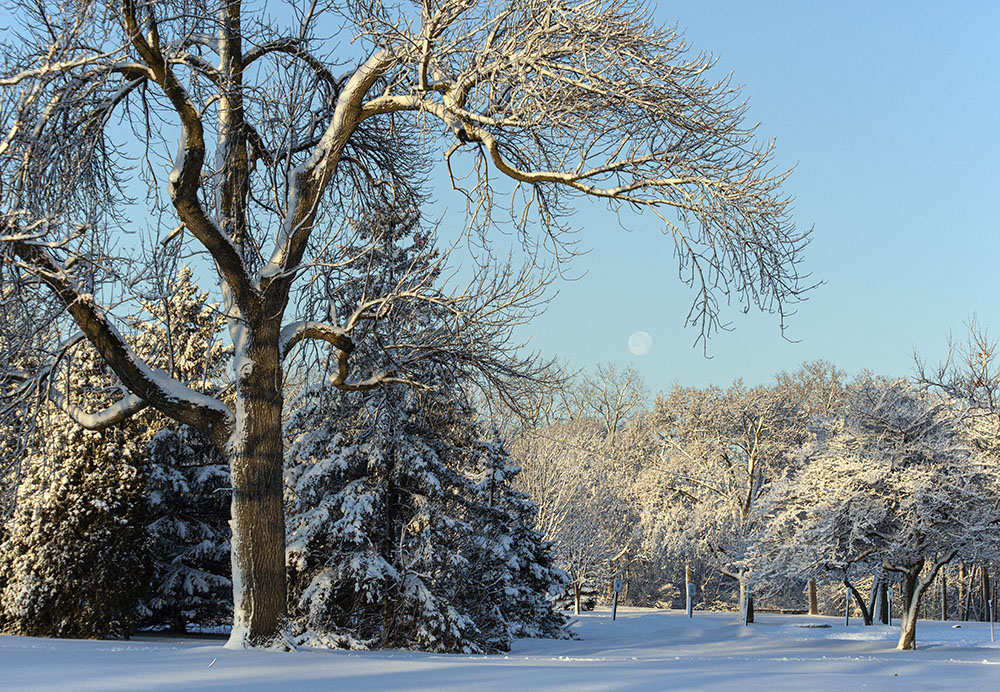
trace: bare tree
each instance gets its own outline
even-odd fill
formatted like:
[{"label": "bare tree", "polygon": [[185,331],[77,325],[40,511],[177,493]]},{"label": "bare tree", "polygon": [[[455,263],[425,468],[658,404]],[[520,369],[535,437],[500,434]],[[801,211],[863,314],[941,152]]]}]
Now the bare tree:
[{"label": "bare tree", "polygon": [[998,342],[990,336],[988,329],[973,316],[968,322],[965,341],[958,341],[949,336],[946,358],[934,367],[929,367],[922,359],[915,355],[917,378],[922,386],[932,388],[947,395],[951,400],[966,403],[972,408],[970,424],[976,423],[981,429],[978,439],[981,444],[989,444],[995,448],[1000,439],[1000,370]]},{"label": "bare tree", "polygon": [[647,393],[642,376],[631,365],[621,369],[612,363],[598,364],[593,372],[584,375],[575,386],[566,390],[567,401],[572,402],[570,410],[578,416],[584,415],[593,417],[601,421],[608,436],[614,438],[619,429],[624,425],[630,416],[640,410],[647,401]]},{"label": "bare tree", "polygon": [[632,497],[631,486],[645,454],[650,453],[652,445],[648,432],[640,421],[634,421],[614,437],[605,429],[603,420],[578,417],[572,420],[523,430],[512,439],[512,455],[523,469],[517,480],[519,489],[530,494],[537,506],[536,527],[553,545],[558,564],[570,574],[578,611],[582,587],[587,584],[608,584],[613,576],[620,575],[639,554],[638,512]]},{"label": "bare tree", "polygon": [[845,405],[847,397],[847,374],[831,363],[821,360],[803,362],[797,371],[779,373],[775,378],[778,390],[788,399],[796,402],[807,417],[835,415]]},{"label": "bare tree", "polygon": [[[370,0],[341,3],[282,3],[280,15],[259,19],[238,0],[124,0],[103,4],[24,0],[5,39],[0,89],[0,191],[2,195],[3,288],[36,295],[55,320],[6,325],[5,351],[54,359],[72,324],[93,344],[121,382],[120,401],[103,411],[68,410],[81,425],[100,429],[149,406],[209,434],[231,465],[235,620],[231,646],[268,646],[280,639],[285,609],[284,531],[281,507],[281,433],[285,360],[305,341],[325,342],[334,352],[333,384],[348,390],[409,381],[404,364],[385,372],[352,372],[358,338],[378,339],[378,317],[399,302],[418,300],[440,306],[455,319],[428,350],[444,357],[473,342],[468,325],[481,325],[474,342],[491,358],[476,369],[487,378],[506,357],[485,347],[484,333],[500,339],[538,303],[537,283],[501,280],[496,292],[485,268],[486,300],[479,282],[451,303],[417,274],[390,295],[371,296],[343,310],[329,269],[355,260],[351,231],[377,208],[403,215],[419,205],[433,150],[443,151],[453,184],[468,199],[468,227],[487,249],[480,266],[489,267],[489,234],[507,210],[514,229],[563,256],[565,212],[576,195],[603,198],[615,209],[640,208],[658,216],[674,241],[682,279],[696,288],[689,319],[705,337],[720,326],[720,308],[730,300],[784,314],[804,289],[797,267],[809,234],[796,231],[781,187],[787,173],[773,171],[771,144],[757,145],[753,126],[744,125],[745,101],[728,79],[710,79],[711,58],[692,54],[676,30],[656,28],[644,6],[622,0],[430,0],[396,5]],[[232,405],[151,366],[130,345],[124,317],[169,265],[184,260],[216,273],[234,345]]]}]

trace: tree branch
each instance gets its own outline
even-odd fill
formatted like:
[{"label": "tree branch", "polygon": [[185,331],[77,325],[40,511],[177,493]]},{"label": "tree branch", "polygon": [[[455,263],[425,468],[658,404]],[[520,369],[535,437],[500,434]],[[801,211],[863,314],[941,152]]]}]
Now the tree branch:
[{"label": "tree branch", "polygon": [[140,359],[108,320],[104,311],[95,304],[93,295],[81,292],[67,270],[56,262],[47,249],[22,241],[14,241],[10,244],[14,252],[36,276],[54,292],[74,321],[119,379],[132,393],[116,410],[94,415],[92,423],[101,424],[124,415],[140,404],[152,406],[169,417],[208,433],[218,440],[226,439],[233,420],[232,412],[218,400],[189,388],[162,371],[152,369]]}]

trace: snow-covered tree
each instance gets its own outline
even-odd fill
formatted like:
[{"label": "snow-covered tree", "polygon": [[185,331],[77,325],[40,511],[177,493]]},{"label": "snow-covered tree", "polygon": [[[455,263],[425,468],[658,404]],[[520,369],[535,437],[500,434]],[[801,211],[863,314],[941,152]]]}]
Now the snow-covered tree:
[{"label": "snow-covered tree", "polygon": [[[545,564],[545,547],[522,521],[531,509],[503,482],[515,472],[495,460],[493,493],[485,495],[477,482],[485,472],[486,454],[474,411],[461,396],[459,370],[442,366],[425,352],[407,369],[434,386],[411,392],[401,383],[386,383],[369,391],[345,394],[328,384],[309,387],[290,406],[293,412],[285,428],[291,442],[287,461],[286,492],[292,628],[301,643],[346,646],[393,646],[452,651],[506,650],[512,635],[558,631],[559,619],[540,600],[560,576]],[[363,303],[366,295],[380,295],[389,283],[406,292],[411,281],[433,281],[439,275],[433,237],[421,230],[416,215],[365,218],[361,236],[367,244],[357,250],[385,270],[375,277],[344,272],[339,275],[338,300]],[[392,348],[369,346],[355,356],[379,369],[397,366],[421,354],[399,344],[415,343],[416,333],[438,329],[440,317],[431,305],[418,302],[384,311],[378,327]],[[511,602],[521,596],[532,598],[523,610]],[[533,578],[516,586],[522,569]],[[512,547],[512,534],[523,542]]]},{"label": "snow-covered tree", "polygon": [[475,556],[472,572],[478,582],[488,585],[490,601],[498,606],[499,616],[511,637],[565,637],[565,619],[553,610],[554,599],[563,593],[569,582],[569,575],[553,566],[553,547],[535,527],[538,510],[528,494],[515,488],[521,468],[513,463],[504,441],[494,428],[488,439],[474,442],[472,471],[478,479],[472,524],[474,529],[471,555]]},{"label": "snow-covered tree", "polygon": [[523,430],[513,438],[512,452],[522,469],[515,482],[517,488],[527,493],[538,506],[536,525],[546,540],[552,543],[558,565],[570,575],[574,606],[579,610],[585,592],[598,592],[623,570],[637,547],[638,510],[631,500],[630,489],[643,449],[643,435],[630,426],[611,437],[603,421],[592,418],[579,419]]},{"label": "snow-covered tree", "polygon": [[778,391],[765,388],[745,388],[739,381],[727,390],[675,388],[669,395],[656,400],[652,425],[661,446],[657,458],[646,465],[640,480],[646,540],[652,550],[660,549],[688,559],[698,559],[738,583],[741,609],[748,580],[748,552],[764,530],[766,520],[760,500],[768,484],[779,476],[786,464],[788,453],[797,446],[805,431],[805,422],[800,409]]},{"label": "snow-covered tree", "polygon": [[[44,409],[44,423],[18,429],[15,442],[28,450],[32,467],[17,490],[22,501],[12,521],[17,535],[2,559],[21,563],[7,566],[22,592],[27,582],[39,582],[48,593],[72,594],[86,569],[95,569],[94,587],[119,593],[124,602],[142,598],[143,625],[170,625],[183,631],[185,617],[206,619],[217,624],[230,615],[228,570],[227,474],[211,444],[194,430],[184,426],[162,429],[166,421],[150,412],[98,433],[86,433],[51,405]],[[144,317],[135,324],[134,348],[159,367],[208,392],[214,388],[224,350],[217,337],[222,324],[219,313],[198,290],[186,266],[144,300]],[[50,374],[49,385],[58,389],[54,402],[67,409],[105,402],[115,394],[114,378],[95,353],[78,341],[60,368]],[[137,620],[137,613],[108,616],[114,623],[87,633],[79,620],[99,617],[98,607],[106,597],[89,599],[93,607],[70,597],[52,598],[39,625],[56,634],[107,636],[127,634]],[[62,510],[76,515],[77,493],[90,493],[99,512],[88,507],[77,524],[71,521],[57,529]],[[108,543],[101,568],[73,567],[73,554],[86,561],[99,549],[100,540]],[[40,542],[53,544],[22,561],[18,556],[25,546]],[[125,474],[118,496],[111,472]],[[117,556],[130,545],[136,546],[134,558]],[[8,590],[10,598],[35,598]],[[50,504],[63,503],[67,508],[58,511]],[[15,627],[28,631],[22,622]]]},{"label": "snow-covered tree", "polygon": [[[139,604],[149,587],[151,557],[146,525],[144,438],[147,434],[136,418],[128,425],[97,432],[85,431],[59,412],[50,409],[43,424],[44,434],[32,441],[31,455],[23,461],[17,501],[0,548],[0,616],[7,632],[26,635],[72,637],[125,637],[132,633],[139,619]],[[87,405],[106,400],[109,374],[96,354],[83,343],[67,355],[73,361],[67,381],[52,385],[65,387]]]},{"label": "snow-covered tree", "polygon": [[807,417],[830,415],[841,412],[847,397],[847,374],[831,363],[821,360],[805,362],[796,370],[790,372],[782,371],[775,376],[775,389],[786,399],[795,403]]},{"label": "snow-covered tree", "polygon": [[904,607],[898,649],[916,648],[916,621],[921,599],[940,569],[958,555],[971,560],[997,550],[996,536],[1000,513],[996,507],[997,471],[994,461],[977,453],[952,402],[917,389],[905,381],[867,379],[852,388],[844,415],[821,418],[816,425],[816,439],[803,447],[798,465],[773,500],[776,538],[772,551],[786,551],[788,561],[808,575],[827,565],[848,576],[853,566],[867,559],[900,576]]},{"label": "snow-covered tree", "polygon": [[[144,600],[145,611],[144,626],[165,627],[184,633],[189,625],[220,625],[232,620],[232,598],[228,514],[230,500],[228,468],[210,440],[195,428],[172,423],[158,416],[153,426],[159,428],[146,447],[147,471],[148,532],[152,543],[154,566],[151,591]],[[225,321],[219,310],[195,284],[191,268],[183,266],[173,278],[164,281],[161,291],[143,301],[144,314],[134,322],[136,351],[145,354],[149,362],[203,392],[217,395],[228,349],[219,338]]]},{"label": "snow-covered tree", "polygon": [[[679,31],[655,26],[641,2],[436,0],[405,4],[372,0],[262,8],[233,0],[84,3],[15,1],[0,81],[0,174],[4,285],[49,301],[31,314],[56,314],[82,332],[127,390],[102,410],[74,411],[77,423],[98,430],[148,407],[209,436],[231,466],[235,621],[232,646],[280,645],[286,610],[281,470],[285,368],[303,340],[327,343],[337,363],[331,382],[342,389],[371,388],[408,374],[366,370],[357,354],[363,331],[391,306],[424,295],[453,311],[454,320],[427,334],[429,349],[465,353],[487,379],[512,371],[510,328],[537,307],[539,286],[526,275],[496,273],[488,248],[476,258],[483,270],[467,291],[380,294],[331,314],[331,269],[351,262],[348,219],[381,206],[408,206],[425,195],[428,169],[444,152],[452,184],[464,193],[468,246],[482,246],[503,225],[562,253],[567,211],[575,197],[605,199],[615,210],[648,209],[664,222],[683,276],[697,293],[689,319],[705,336],[720,327],[720,307],[732,300],[785,314],[804,289],[797,267],[809,235],[796,230],[769,144],[757,144],[754,126],[744,122],[746,102],[728,79],[711,78],[712,58],[690,52]],[[122,327],[165,256],[204,258],[226,312],[232,345],[232,401],[207,395],[135,354]],[[54,335],[38,344],[46,357],[59,358],[61,340]],[[2,326],[20,334],[37,329],[32,320]],[[132,213],[137,200],[147,202],[148,215]],[[0,348],[28,343],[19,337],[0,343]]]},{"label": "snow-covered tree", "polygon": [[230,487],[227,468],[214,447],[198,431],[186,426],[168,426],[158,431],[146,447],[148,470],[145,492],[148,504],[149,522],[146,529],[150,536],[154,568],[150,592],[144,599],[145,611],[144,626],[169,628],[184,633],[191,626],[215,626],[228,624],[232,617],[232,586],[230,580],[230,559],[228,513]]},{"label": "snow-covered tree", "polygon": [[285,428],[293,440],[289,448],[287,492],[289,532],[288,547],[292,599],[291,614],[294,633],[302,644],[360,647],[385,646],[441,651],[493,651],[507,648],[513,631],[546,622],[507,623],[503,616],[516,610],[504,601],[517,595],[498,566],[494,529],[483,517],[496,518],[478,503],[471,465],[474,450],[468,434],[459,434],[469,414],[435,395],[421,395],[397,386],[348,398],[324,385],[305,393]]}]

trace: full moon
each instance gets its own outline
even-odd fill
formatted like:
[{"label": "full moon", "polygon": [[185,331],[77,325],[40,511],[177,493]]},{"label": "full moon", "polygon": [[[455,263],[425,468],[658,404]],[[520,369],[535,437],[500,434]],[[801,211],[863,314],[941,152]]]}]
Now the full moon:
[{"label": "full moon", "polygon": [[646,354],[652,349],[652,339],[650,335],[643,331],[637,331],[630,336],[628,340],[628,348],[634,355],[641,356]]}]

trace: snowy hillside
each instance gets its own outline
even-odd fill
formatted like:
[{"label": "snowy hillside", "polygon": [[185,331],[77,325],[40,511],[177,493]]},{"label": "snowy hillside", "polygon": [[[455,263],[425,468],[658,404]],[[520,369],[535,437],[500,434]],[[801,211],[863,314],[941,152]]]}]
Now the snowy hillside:
[{"label": "snowy hillside", "polygon": [[988,623],[921,622],[918,628],[918,651],[895,652],[898,628],[852,624],[848,629],[836,618],[758,614],[758,622],[745,628],[729,613],[697,614],[691,621],[680,612],[622,609],[614,622],[606,610],[580,616],[572,626],[579,640],[518,640],[509,654],[489,656],[445,655],[391,651],[374,652],[306,651],[290,654],[222,649],[222,641],[139,638],[127,642],[60,640],[0,636],[0,688],[6,692],[103,692],[229,690],[247,692],[293,690],[297,692],[403,690],[423,691],[538,690],[729,690],[778,692],[784,690],[1000,690],[1000,643],[991,643]]}]

